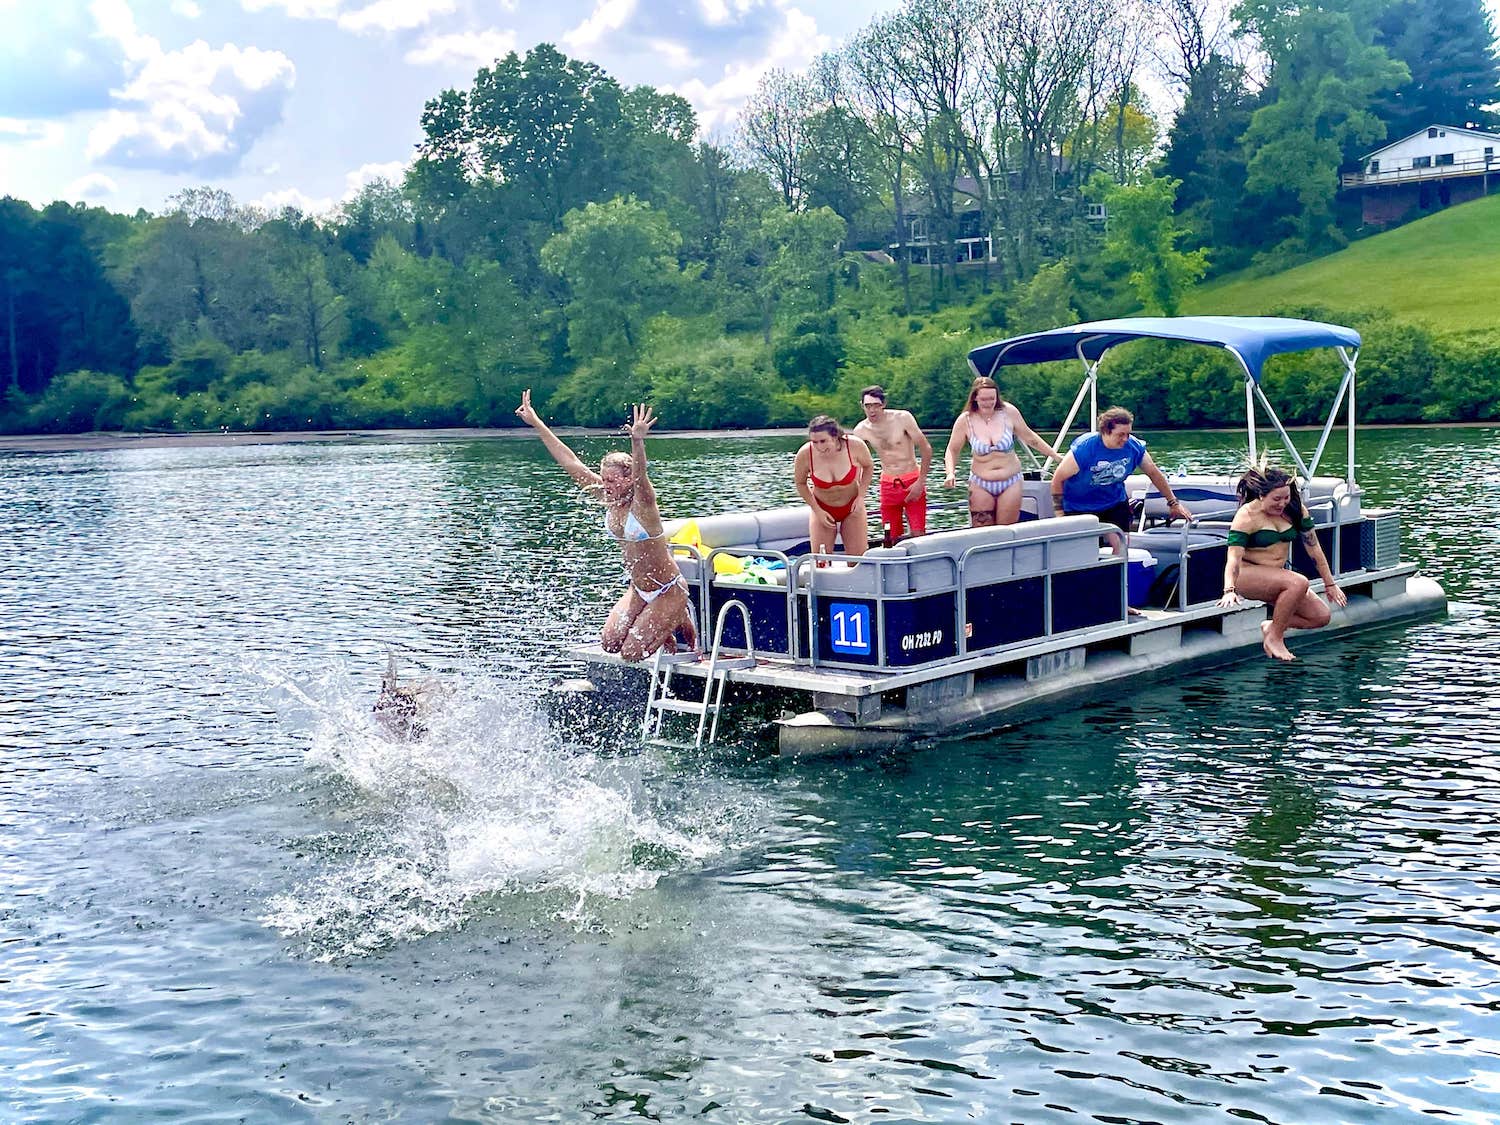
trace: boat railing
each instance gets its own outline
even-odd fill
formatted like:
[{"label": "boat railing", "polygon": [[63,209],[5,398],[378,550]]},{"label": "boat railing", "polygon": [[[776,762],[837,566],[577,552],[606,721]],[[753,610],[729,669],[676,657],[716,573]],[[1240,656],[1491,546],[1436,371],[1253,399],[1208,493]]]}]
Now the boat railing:
[{"label": "boat railing", "polygon": [[[805,620],[809,630],[806,661],[814,667],[885,668],[892,667],[890,609],[895,604],[928,603],[952,594],[954,604],[941,625],[951,629],[952,649],[928,660],[1003,651],[1082,626],[1059,630],[1055,612],[1054,579],[1059,575],[1116,567],[1117,610],[1107,620],[1126,621],[1126,555],[1101,556],[1092,546],[1086,559],[1059,561],[1056,551],[1065,545],[1086,539],[1095,546],[1115,530],[1092,521],[1088,526],[1060,528],[1042,537],[974,544],[953,555],[934,550],[913,556],[868,554],[851,559],[839,554],[807,554],[796,559],[788,586],[789,606],[805,591],[809,603]],[[1042,603],[1041,630],[999,643],[972,645],[974,627],[991,624],[971,619],[971,594],[1020,583],[1039,584]],[[820,606],[829,602],[830,628],[839,631],[831,646],[865,658],[845,660],[825,657],[815,634],[822,620]],[[1039,559],[1018,572],[977,574],[987,556],[1003,553]],[[860,569],[871,571],[868,577],[855,579],[849,572]],[[933,630],[917,628],[916,635],[925,640]],[[910,576],[919,569],[925,572],[920,581]],[[869,618],[854,616],[855,611],[868,611]],[[929,642],[941,651],[944,645],[940,640]],[[835,578],[846,584],[834,588]]]}]

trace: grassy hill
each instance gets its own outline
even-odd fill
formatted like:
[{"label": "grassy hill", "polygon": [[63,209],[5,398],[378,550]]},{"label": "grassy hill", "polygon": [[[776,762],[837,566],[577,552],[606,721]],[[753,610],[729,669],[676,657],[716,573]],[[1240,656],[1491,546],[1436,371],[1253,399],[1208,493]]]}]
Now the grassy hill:
[{"label": "grassy hill", "polygon": [[1260,277],[1232,274],[1199,287],[1185,303],[1184,312],[1255,316],[1290,307],[1318,306],[1332,313],[1349,310],[1365,311],[1386,310],[1398,321],[1423,324],[1443,334],[1500,327],[1500,195],[1453,207],[1358,242],[1334,254],[1274,275]]}]

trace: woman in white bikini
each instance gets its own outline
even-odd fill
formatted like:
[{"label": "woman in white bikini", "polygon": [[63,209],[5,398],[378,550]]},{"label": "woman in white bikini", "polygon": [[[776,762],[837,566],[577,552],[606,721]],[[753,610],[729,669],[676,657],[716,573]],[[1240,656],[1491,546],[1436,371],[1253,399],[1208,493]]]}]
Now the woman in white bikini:
[{"label": "woman in white bikini", "polygon": [[604,502],[604,532],[622,547],[629,586],[607,618],[599,640],[604,649],[632,662],[646,659],[664,647],[674,651],[678,635],[690,649],[697,647],[696,633],[689,610],[688,591],[667,544],[655,493],[648,477],[644,438],[657,419],[649,406],[635,405],[630,423],[621,428],[631,436],[631,454],[613,452],[604,456],[597,472],[589,468],[546,425],[533,409],[528,388],[515,414],[535,430],[552,457],[586,492]]},{"label": "woman in white bikini", "polygon": [[974,379],[965,411],[956,418],[945,454],[945,487],[955,488],[958,456],[966,440],[971,449],[971,472],[968,478],[968,504],[972,526],[1006,525],[1018,522],[1022,497],[1022,468],[1014,447],[1017,439],[1048,457],[1061,462],[1063,456],[1027,425],[1017,406],[1002,399],[995,381],[982,375]]}]

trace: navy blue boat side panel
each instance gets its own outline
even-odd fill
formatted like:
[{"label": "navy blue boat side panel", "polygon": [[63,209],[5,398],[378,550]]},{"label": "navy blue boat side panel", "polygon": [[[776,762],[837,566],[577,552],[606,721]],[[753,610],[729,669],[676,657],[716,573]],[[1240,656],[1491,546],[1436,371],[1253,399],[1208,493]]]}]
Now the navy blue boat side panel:
[{"label": "navy blue boat side panel", "polygon": [[[787,654],[789,643],[787,624],[787,588],[780,586],[758,586],[746,584],[733,584],[726,586],[715,585],[710,587],[710,620],[702,623],[700,644],[706,649],[712,642],[712,629],[722,606],[729,600],[738,600],[744,603],[750,612],[754,643],[757,651]],[[744,631],[740,614],[734,613],[726,619],[723,640],[724,646],[732,648],[745,648]]]},{"label": "navy blue boat side panel", "polygon": [[1119,565],[1106,565],[1058,573],[1052,576],[1053,632],[1063,632],[1120,622],[1126,617]]},{"label": "navy blue boat side panel", "polygon": [[967,620],[969,627],[968,650],[976,651],[1014,642],[1041,637],[1045,631],[1044,589],[1042,576],[1034,576],[971,588],[967,600]]},{"label": "navy blue boat side panel", "polygon": [[[1319,542],[1330,565],[1336,575],[1361,569],[1361,521],[1341,526],[1338,530],[1341,542],[1341,553],[1335,568],[1334,539],[1335,529],[1331,527],[1319,527],[1317,531]],[[1292,563],[1294,570],[1310,578],[1317,578],[1318,574],[1315,566],[1299,539],[1294,544]]]},{"label": "navy blue boat side panel", "polygon": [[847,596],[825,596],[817,599],[817,620],[814,627],[819,660],[850,664],[878,666],[879,647],[875,632],[877,617],[876,601],[871,598]]},{"label": "navy blue boat side panel", "polygon": [[1228,545],[1214,544],[1189,551],[1187,568],[1188,596],[1189,605],[1217,601],[1222,597],[1224,572],[1227,559]]},{"label": "navy blue boat side panel", "polygon": [[885,607],[885,627],[887,662],[890,667],[906,667],[954,657],[957,653],[955,614],[956,594],[952,591],[909,600],[887,601]]}]

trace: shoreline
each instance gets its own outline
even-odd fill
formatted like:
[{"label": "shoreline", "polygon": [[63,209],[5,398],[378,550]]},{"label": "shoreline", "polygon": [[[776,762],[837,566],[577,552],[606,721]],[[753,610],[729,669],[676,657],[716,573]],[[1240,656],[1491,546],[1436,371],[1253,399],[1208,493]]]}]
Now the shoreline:
[{"label": "shoreline", "polygon": [[[453,427],[420,429],[345,429],[310,431],[211,431],[171,433],[101,432],[70,434],[0,435],[0,453],[43,454],[143,449],[206,448],[246,445],[271,445],[317,443],[411,443],[532,439],[532,430],[524,427],[488,428]],[[653,432],[652,439],[691,438],[745,438],[801,436],[806,432],[798,427],[719,430],[698,429]],[[1360,425],[1359,430],[1375,430],[1421,428],[1471,429],[1500,426],[1500,420],[1467,422],[1391,423]],[[614,429],[563,426],[554,428],[559,435],[582,437],[612,437],[620,433]],[[1241,432],[1238,427],[1215,427],[1189,431],[1154,429],[1153,433],[1182,433]],[[1293,426],[1288,431],[1319,431],[1321,426]]]}]

